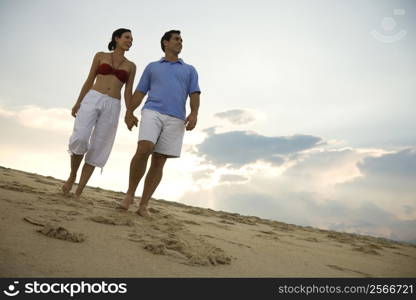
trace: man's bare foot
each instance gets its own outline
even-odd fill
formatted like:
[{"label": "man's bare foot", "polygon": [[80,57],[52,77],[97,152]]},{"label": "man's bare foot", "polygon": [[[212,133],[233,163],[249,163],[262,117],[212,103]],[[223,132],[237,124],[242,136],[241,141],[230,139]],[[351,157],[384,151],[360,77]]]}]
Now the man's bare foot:
[{"label": "man's bare foot", "polygon": [[62,191],[64,195],[68,195],[71,190],[74,183],[76,179],[76,176],[70,176],[67,181],[66,181],[62,187]]},{"label": "man's bare foot", "polygon": [[141,206],[143,205],[139,206],[139,208],[136,213],[141,216],[144,217],[151,217],[151,215],[148,210],[146,206]]},{"label": "man's bare foot", "polygon": [[128,210],[130,205],[132,205],[134,202],[134,196],[128,195],[126,193],[126,196],[124,198],[118,206],[118,208]]}]

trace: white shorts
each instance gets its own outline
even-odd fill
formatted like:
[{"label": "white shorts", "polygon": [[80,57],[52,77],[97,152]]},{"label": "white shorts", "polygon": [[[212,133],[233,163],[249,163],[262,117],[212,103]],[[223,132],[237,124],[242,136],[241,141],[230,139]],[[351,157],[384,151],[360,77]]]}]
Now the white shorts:
[{"label": "white shorts", "polygon": [[144,140],[148,140],[155,144],[154,151],[155,152],[173,157],[180,157],[185,129],[185,121],[181,119],[160,113],[156,111],[142,108],[139,132],[139,141]]},{"label": "white shorts", "polygon": [[76,116],[72,135],[69,140],[69,152],[72,154],[82,155],[86,153],[85,162],[91,165],[98,167],[103,168],[108,159],[114,143],[119,119],[121,105],[120,100],[101,93],[91,88],[85,96],[82,101]]}]

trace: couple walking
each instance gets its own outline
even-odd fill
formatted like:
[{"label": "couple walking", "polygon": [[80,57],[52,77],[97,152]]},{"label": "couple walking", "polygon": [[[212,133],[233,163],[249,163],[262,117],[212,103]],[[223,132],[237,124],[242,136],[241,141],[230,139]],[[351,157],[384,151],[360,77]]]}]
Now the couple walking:
[{"label": "couple walking", "polygon": [[[121,89],[125,85],[124,95],[126,108],[125,122],[129,130],[138,125],[138,120],[133,111],[139,106],[146,95],[148,96],[141,112],[137,149],[130,163],[129,183],[127,192],[119,207],[127,210],[134,200],[134,196],[138,185],[145,173],[148,160],[151,155],[151,165],[146,175],[141,199],[137,213],[145,217],[150,216],[148,209],[148,202],[162,179],[163,169],[167,158],[174,158],[180,156],[185,129],[192,130],[196,125],[200,99],[200,91],[197,72],[194,67],[186,63],[178,57],[182,49],[182,40],[180,31],[172,30],[165,33],[161,39],[161,47],[165,55],[160,60],[147,64],[133,94],[132,91],[136,68],[135,64],[125,58],[124,53],[132,47],[133,38],[130,30],[122,28],[115,31],[108,46],[110,53],[98,52],[95,56],[88,77],[72,110],[75,121],[72,134],[69,140],[70,164],[71,168],[69,177],[62,187],[63,194],[68,194],[77,178],[77,172],[85,155],[85,160],[75,195],[78,199],[96,167],[103,168],[109,157],[114,141],[117,129],[121,104]],[[189,95],[191,112],[186,116],[186,102]]]}]

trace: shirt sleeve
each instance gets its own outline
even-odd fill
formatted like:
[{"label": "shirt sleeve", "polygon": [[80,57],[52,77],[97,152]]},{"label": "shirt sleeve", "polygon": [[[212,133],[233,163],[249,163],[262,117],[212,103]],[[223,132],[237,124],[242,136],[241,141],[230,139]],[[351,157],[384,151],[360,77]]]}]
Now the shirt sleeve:
[{"label": "shirt sleeve", "polygon": [[150,64],[148,64],[142,74],[139,82],[136,88],[136,89],[145,94],[149,91],[150,87],[150,79],[151,75],[150,68]]},{"label": "shirt sleeve", "polygon": [[195,68],[192,65],[191,69],[190,80],[190,84],[188,92],[188,94],[191,94],[196,92],[201,93],[198,81],[198,74]]}]

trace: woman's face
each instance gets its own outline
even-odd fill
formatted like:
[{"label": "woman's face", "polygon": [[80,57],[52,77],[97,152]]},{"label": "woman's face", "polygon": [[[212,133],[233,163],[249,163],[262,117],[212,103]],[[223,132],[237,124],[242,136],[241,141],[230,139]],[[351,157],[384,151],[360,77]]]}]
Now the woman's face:
[{"label": "woman's face", "polygon": [[132,46],[133,38],[131,34],[131,32],[124,32],[119,39],[118,37],[115,38],[117,46],[125,51],[129,51],[130,47]]}]

